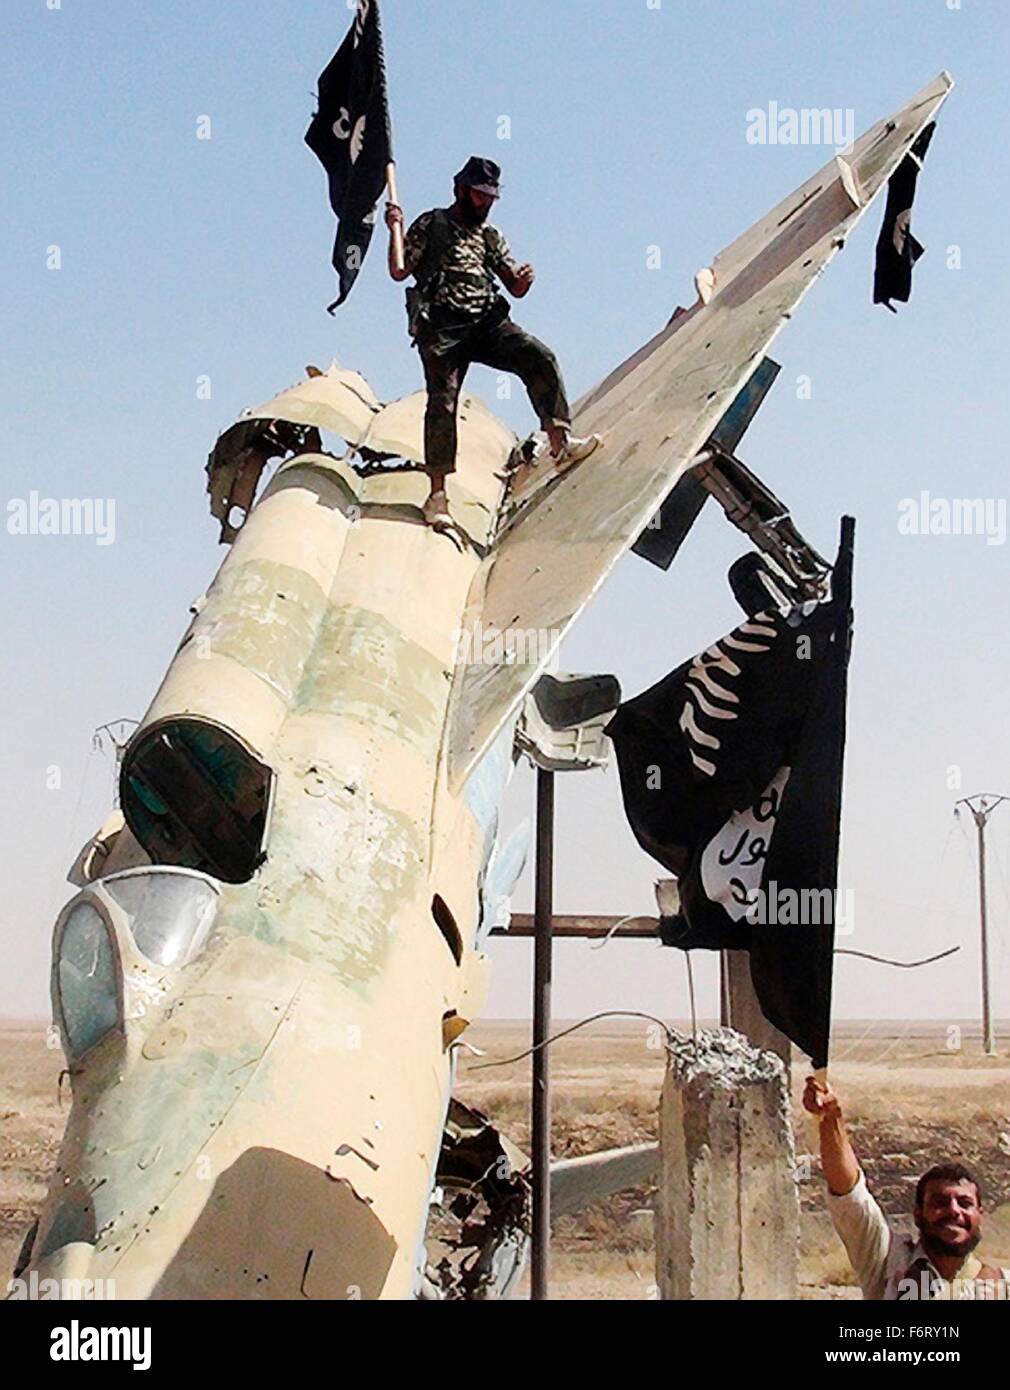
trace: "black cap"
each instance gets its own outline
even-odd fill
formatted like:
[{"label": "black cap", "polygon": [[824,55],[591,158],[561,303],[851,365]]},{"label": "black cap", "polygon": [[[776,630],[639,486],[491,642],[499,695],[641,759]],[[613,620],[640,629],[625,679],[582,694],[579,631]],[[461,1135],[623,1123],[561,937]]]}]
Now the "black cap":
[{"label": "black cap", "polygon": [[500,196],[500,166],[492,160],[472,155],[463,167],[455,176],[454,182],[496,197]]}]

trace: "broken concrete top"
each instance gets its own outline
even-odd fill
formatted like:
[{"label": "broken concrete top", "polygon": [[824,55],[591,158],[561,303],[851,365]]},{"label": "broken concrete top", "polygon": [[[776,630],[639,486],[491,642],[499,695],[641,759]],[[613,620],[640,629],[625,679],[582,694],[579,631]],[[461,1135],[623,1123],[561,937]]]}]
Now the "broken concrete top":
[{"label": "broken concrete top", "polygon": [[692,1039],[675,1040],[669,1044],[669,1069],[678,1085],[695,1089],[699,1087],[732,1090],[767,1081],[784,1073],[783,1061],[774,1053],[757,1049],[740,1033],[728,1027],[699,1031],[697,1043]]},{"label": "broken concrete top", "polygon": [[775,1054],[756,1050],[740,1032],[718,1028],[672,1045],[660,1103],[661,1174],[657,1199],[657,1279],[662,1299],[684,1300],[793,1299],[797,1294],[798,1206],[788,1084],[784,1065]]}]

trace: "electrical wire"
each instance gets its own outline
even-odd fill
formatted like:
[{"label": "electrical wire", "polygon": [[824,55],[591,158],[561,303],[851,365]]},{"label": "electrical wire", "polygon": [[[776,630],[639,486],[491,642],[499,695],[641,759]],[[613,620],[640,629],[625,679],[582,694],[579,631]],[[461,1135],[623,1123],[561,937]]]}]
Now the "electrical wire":
[{"label": "electrical wire", "polygon": [[595,950],[601,949],[608,944],[616,932],[625,924],[633,920],[637,914],[630,914],[615,922],[602,939],[590,942],[590,949]]},{"label": "electrical wire", "polygon": [[908,969],[926,965],[945,958],[960,951],[961,946],[953,946],[932,956],[912,961],[900,961],[882,957],[870,953],[847,948],[834,948],[834,954],[853,956],[890,966]]},{"label": "electrical wire", "polygon": [[494,1067],[509,1065],[523,1060],[539,1050],[575,1032],[593,1022],[612,1017],[641,1018],[657,1024],[664,1030],[668,1041],[687,1041],[681,1034],[669,1024],[655,1016],[641,1011],[615,1009],[603,1011],[582,1019],[574,1024],[512,1057],[494,1060],[467,1067],[467,1073]]}]

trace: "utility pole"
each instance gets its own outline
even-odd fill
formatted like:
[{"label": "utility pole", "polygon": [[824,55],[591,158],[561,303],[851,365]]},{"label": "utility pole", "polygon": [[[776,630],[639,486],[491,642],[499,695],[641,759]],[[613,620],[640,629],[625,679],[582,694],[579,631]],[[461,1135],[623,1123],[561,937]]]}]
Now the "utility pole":
[{"label": "utility pole", "polygon": [[966,805],[971,813],[976,827],[978,840],[979,895],[981,938],[982,1011],[983,1045],[985,1054],[991,1056],[996,1054],[990,995],[986,884],[985,830],[989,818],[998,805],[1010,799],[1005,795],[979,794],[960,800],[954,805],[955,816],[959,815],[959,806]]}]

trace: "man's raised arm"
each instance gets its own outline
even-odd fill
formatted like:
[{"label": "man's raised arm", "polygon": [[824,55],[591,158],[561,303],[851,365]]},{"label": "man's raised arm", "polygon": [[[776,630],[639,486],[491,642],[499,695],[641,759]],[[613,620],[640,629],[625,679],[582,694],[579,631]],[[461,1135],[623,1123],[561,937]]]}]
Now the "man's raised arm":
[{"label": "man's raised arm", "polygon": [[822,1167],[829,1191],[828,1206],[832,1221],[845,1247],[865,1298],[880,1299],[885,1296],[888,1260],[891,1244],[891,1233],[882,1211],[867,1186],[854,1150],[846,1132],[839,1100],[830,1087],[811,1076],[807,1080],[803,1098],[804,1109],[818,1118]]},{"label": "man's raised arm", "polygon": [[830,1087],[812,1076],[807,1078],[803,1099],[804,1108],[819,1120],[819,1140],[823,1172],[831,1194],[838,1196],[848,1193],[855,1187],[860,1175],[860,1165],[846,1131],[838,1097]]}]

